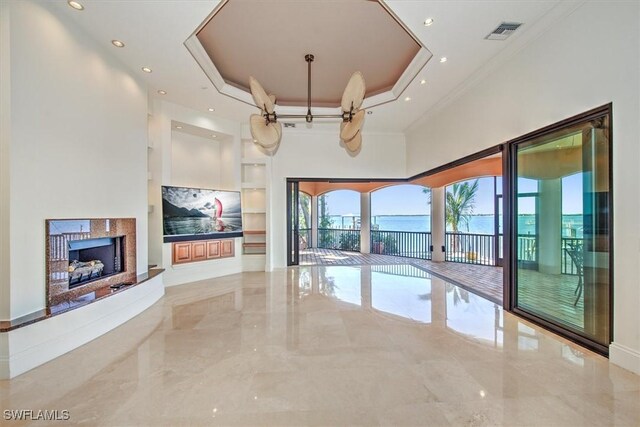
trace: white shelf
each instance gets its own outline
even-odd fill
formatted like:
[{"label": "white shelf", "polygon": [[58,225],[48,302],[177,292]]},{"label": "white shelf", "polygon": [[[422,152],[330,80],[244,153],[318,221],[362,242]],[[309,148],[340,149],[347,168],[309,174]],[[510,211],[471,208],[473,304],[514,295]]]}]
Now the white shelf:
[{"label": "white shelf", "polygon": [[242,252],[245,257],[247,268],[251,271],[263,271],[265,266],[267,247],[266,242],[268,232],[266,222],[266,192],[269,179],[269,170],[270,158],[264,155],[251,140],[243,140],[241,163],[241,178],[242,200],[243,206],[247,206],[243,211],[243,225],[246,229],[243,238]]}]

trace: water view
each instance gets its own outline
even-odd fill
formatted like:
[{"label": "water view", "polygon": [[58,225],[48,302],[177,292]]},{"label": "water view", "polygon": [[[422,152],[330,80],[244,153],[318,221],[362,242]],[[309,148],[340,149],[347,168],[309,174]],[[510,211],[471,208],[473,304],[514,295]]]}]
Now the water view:
[{"label": "water view", "polygon": [[[431,217],[427,215],[381,215],[372,217],[371,221],[373,229],[384,231],[398,231],[429,232],[431,228]],[[495,234],[494,215],[470,215],[469,220],[469,230],[464,226],[460,227],[460,232],[479,234]],[[570,237],[583,238],[583,217],[580,213],[571,215],[563,215],[562,222],[562,237]],[[352,229],[360,227],[361,221],[359,217],[334,215],[330,217],[332,228]],[[519,223],[518,228],[520,234],[536,235],[536,216],[532,214],[518,216]],[[452,231],[449,225],[446,231]]]},{"label": "water view", "polygon": [[177,217],[175,218],[164,218],[164,235],[171,235],[206,234],[213,233],[226,232],[241,231],[242,227],[242,220],[238,217],[223,217],[217,218],[225,224],[222,229],[218,222],[209,217],[197,217],[193,218],[187,217],[182,218]]}]

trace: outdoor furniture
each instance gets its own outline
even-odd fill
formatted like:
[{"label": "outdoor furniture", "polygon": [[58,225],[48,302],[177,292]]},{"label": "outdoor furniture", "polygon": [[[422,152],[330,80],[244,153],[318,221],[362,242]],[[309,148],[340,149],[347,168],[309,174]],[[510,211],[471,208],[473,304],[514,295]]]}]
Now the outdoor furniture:
[{"label": "outdoor furniture", "polygon": [[582,295],[583,289],[583,248],[581,244],[568,244],[565,250],[567,254],[570,258],[576,267],[576,271],[578,276],[578,283],[576,288],[574,292],[577,296],[574,302],[574,306],[576,305]]}]

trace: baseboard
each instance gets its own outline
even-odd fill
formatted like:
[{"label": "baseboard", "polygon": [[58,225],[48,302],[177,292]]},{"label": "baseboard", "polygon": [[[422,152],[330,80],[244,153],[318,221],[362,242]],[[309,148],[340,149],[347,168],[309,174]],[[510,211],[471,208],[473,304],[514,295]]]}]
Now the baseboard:
[{"label": "baseboard", "polygon": [[8,337],[6,333],[0,333],[0,379],[8,379],[10,375],[9,358],[9,352]]},{"label": "baseboard", "polygon": [[610,345],[609,352],[609,358],[612,363],[624,368],[637,374],[640,375],[640,352],[626,346],[614,342]]}]

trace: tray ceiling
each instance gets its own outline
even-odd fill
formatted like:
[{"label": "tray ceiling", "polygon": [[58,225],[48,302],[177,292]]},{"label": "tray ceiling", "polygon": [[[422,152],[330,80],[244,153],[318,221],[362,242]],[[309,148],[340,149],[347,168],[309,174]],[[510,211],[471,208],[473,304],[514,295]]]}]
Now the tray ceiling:
[{"label": "tray ceiling", "polygon": [[267,0],[258,2],[250,0],[229,0],[220,4],[194,34],[201,47],[196,46],[193,36],[187,44],[190,49],[206,53],[206,58],[193,54],[219,91],[247,102],[252,102],[234,88],[248,94],[249,75],[257,78],[269,93],[277,95],[278,105],[305,106],[307,98],[307,64],[304,59],[306,53],[314,54],[315,60],[312,65],[312,105],[318,107],[338,107],[345,85],[354,71],[362,71],[367,84],[366,98],[383,94],[375,99],[377,105],[396,98],[431,57],[430,53],[380,1],[344,1],[338,2],[322,0],[295,1]]}]

